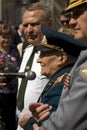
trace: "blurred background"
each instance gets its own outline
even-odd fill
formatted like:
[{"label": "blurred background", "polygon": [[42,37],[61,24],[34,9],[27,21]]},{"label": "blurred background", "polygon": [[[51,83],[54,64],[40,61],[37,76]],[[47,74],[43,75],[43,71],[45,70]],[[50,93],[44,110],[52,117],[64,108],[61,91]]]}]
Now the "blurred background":
[{"label": "blurred background", "polygon": [[27,5],[28,5],[35,2],[40,1],[41,1],[48,5],[52,11],[52,14],[54,17],[56,21],[58,18],[59,13],[67,6],[68,2],[68,0],[0,0],[0,20],[2,20],[11,25],[12,26],[16,26],[20,24],[21,22],[21,16]]}]

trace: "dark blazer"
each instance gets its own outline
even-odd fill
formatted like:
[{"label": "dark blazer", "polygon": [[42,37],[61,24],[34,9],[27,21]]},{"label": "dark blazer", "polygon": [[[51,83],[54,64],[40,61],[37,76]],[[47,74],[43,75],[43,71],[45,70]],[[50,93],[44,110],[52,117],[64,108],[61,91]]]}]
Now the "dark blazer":
[{"label": "dark blazer", "polygon": [[[73,65],[69,65],[71,66],[68,66],[64,68],[54,75],[49,81],[42,93],[40,97],[40,99],[42,103],[51,105],[52,107],[51,113],[55,111],[57,110],[55,109],[57,109],[61,94],[64,84],[65,74],[69,72],[70,72],[71,69]],[[40,126],[44,120],[38,123],[32,118],[30,118],[26,124],[24,128],[24,130],[33,130],[32,126],[35,122],[36,123]],[[45,120],[47,120],[46,118]]]},{"label": "dark blazer", "polygon": [[17,31],[16,31],[13,36],[13,42],[16,46],[17,45],[22,42],[21,37]]}]

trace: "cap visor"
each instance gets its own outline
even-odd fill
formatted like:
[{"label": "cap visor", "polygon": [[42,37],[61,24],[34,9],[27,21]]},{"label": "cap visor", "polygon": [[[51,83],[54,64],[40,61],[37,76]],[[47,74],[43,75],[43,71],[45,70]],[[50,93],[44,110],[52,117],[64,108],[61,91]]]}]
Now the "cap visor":
[{"label": "cap visor", "polygon": [[35,50],[40,51],[49,51],[53,50],[49,48],[42,45],[35,48],[37,49]]}]

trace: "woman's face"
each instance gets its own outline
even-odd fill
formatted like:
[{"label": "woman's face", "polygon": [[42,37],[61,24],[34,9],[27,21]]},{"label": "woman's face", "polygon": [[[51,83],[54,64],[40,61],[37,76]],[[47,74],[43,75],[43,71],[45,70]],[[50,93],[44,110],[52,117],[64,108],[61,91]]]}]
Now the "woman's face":
[{"label": "woman's face", "polygon": [[5,35],[5,34],[1,35],[0,36],[0,48],[8,48],[10,46],[11,42],[11,36],[8,34]]}]

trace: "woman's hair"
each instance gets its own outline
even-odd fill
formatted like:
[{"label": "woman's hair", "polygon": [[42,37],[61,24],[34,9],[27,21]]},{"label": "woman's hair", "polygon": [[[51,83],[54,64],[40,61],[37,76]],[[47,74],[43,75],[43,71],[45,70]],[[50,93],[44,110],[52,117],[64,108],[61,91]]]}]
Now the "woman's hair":
[{"label": "woman's hair", "polygon": [[5,22],[0,22],[0,35],[2,35],[6,34],[7,36],[7,34],[12,36],[13,35],[13,31],[11,27],[12,26],[8,26],[10,25],[3,23]]}]

